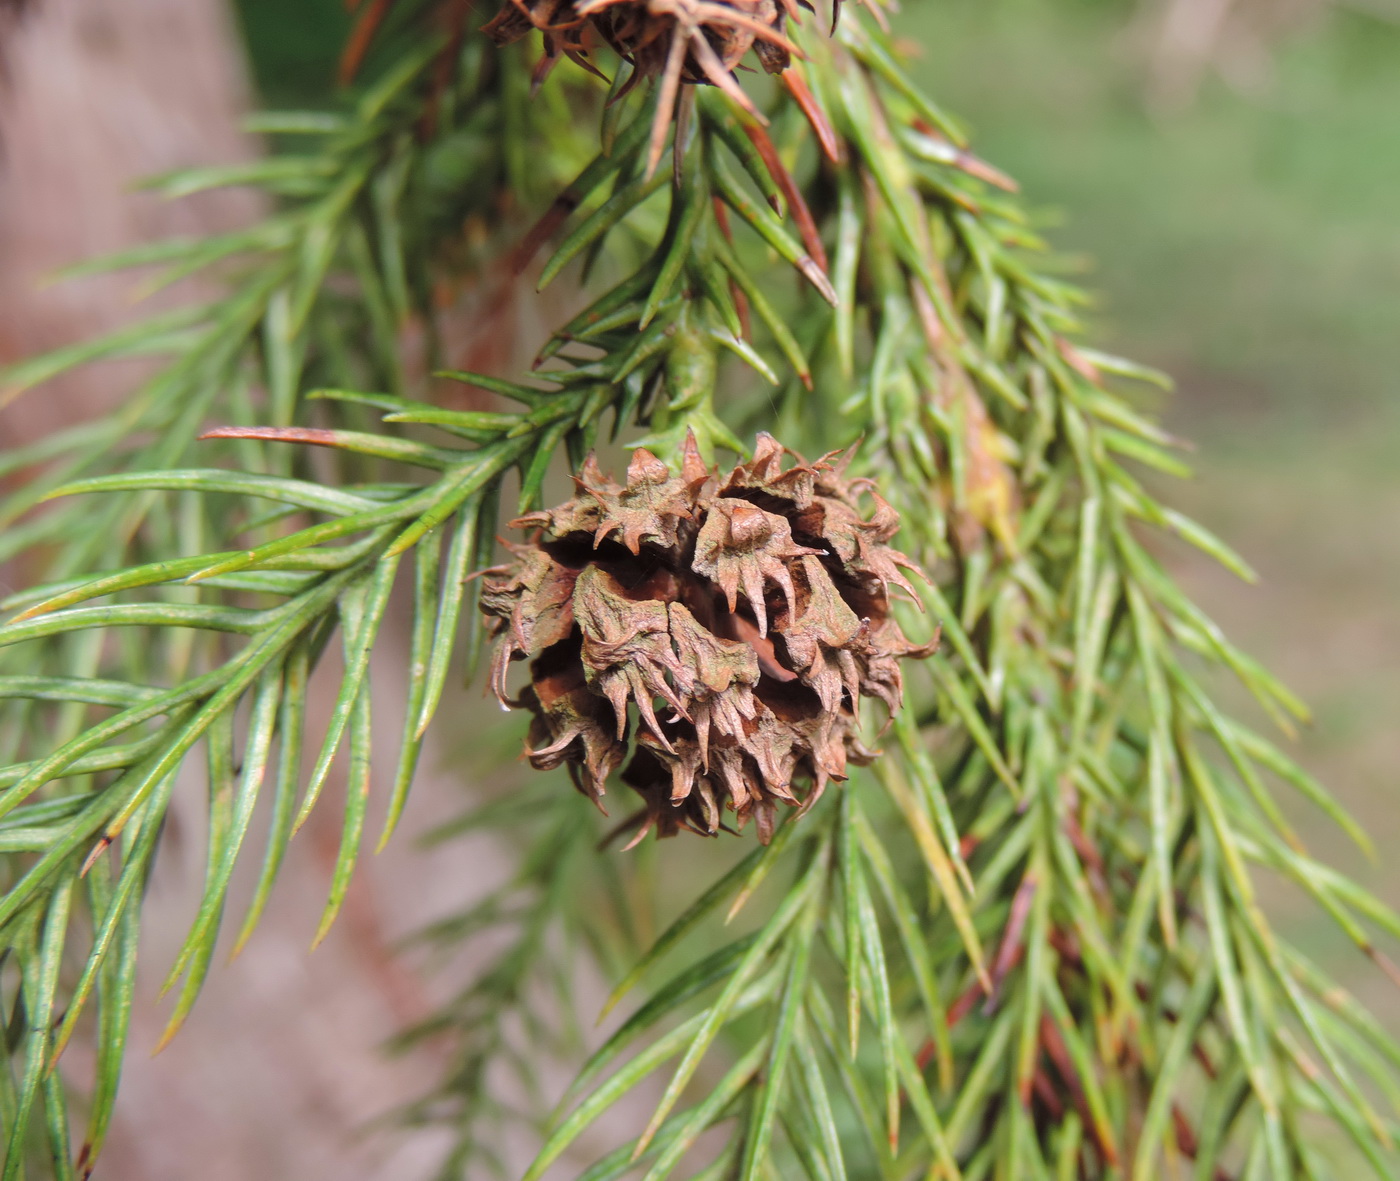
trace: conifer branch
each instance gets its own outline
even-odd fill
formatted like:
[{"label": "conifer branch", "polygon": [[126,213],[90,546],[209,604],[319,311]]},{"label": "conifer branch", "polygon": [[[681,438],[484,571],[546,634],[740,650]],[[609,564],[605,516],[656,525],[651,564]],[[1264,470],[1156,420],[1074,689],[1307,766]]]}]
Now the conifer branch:
[{"label": "conifer branch", "polygon": [[[1317,1120],[1333,1124],[1381,1177],[1392,1175],[1397,1045],[1269,926],[1255,894],[1260,867],[1302,886],[1362,951],[1394,975],[1371,930],[1400,935],[1400,917],[1307,853],[1275,796],[1287,784],[1365,844],[1358,827],[1270,741],[1216,706],[1208,666],[1233,675],[1284,725],[1302,707],[1189,602],[1157,558],[1155,537],[1169,533],[1247,575],[1225,544],[1155,499],[1135,472],[1181,470],[1174,443],[1135,403],[1127,383],[1155,376],[1076,342],[1078,292],[1043,273],[1014,187],[906,77],[876,8],[844,14],[832,38],[809,19],[784,31],[803,54],[757,115],[724,86],[683,99],[619,66],[591,160],[559,100],[522,101],[523,63],[467,37],[449,97],[430,84],[439,43],[422,36],[312,158],[270,161],[249,177],[293,199],[266,227],[169,255],[176,269],[255,249],[248,275],[224,303],[10,375],[19,385],[100,352],[175,347],[179,358],[126,410],[4,462],[54,466],[5,510],[15,522],[43,495],[98,496],[104,534],[61,549],[45,585],[15,597],[0,643],[21,656],[3,667],[0,924],[17,1070],[0,1074],[7,1176],[17,1176],[31,1135],[65,1163],[72,1153],[56,1060],[86,1005],[98,1009],[98,1084],[77,1168],[88,1168],[105,1134],[125,1042],[141,892],[180,767],[202,747],[210,796],[209,870],[198,916],[171,973],[177,1028],[203,984],[258,792],[274,795],[263,870],[240,943],[265,905],[291,835],[318,800],[342,744],[350,756],[342,843],[321,933],[335,914],[363,839],[371,700],[366,672],[405,555],[412,566],[412,670],[389,808],[395,822],[456,654],[477,644],[471,573],[488,565],[508,473],[519,472],[519,511],[535,508],[556,451],[578,469],[604,428],[671,461],[691,431],[707,456],[762,427],[814,455],[863,437],[854,462],[903,516],[901,544],[933,573],[907,631],[945,636],[880,739],[882,756],[728,869],[652,941],[631,920],[647,864],[598,851],[564,788],[533,812],[541,835],[514,880],[437,938],[500,924],[518,938],[420,1034],[457,1037],[456,1070],[410,1114],[458,1127],[451,1176],[490,1162],[503,1116],[487,1081],[503,1063],[528,1087],[529,1057],[568,1040],[531,985],[532,972],[566,978],[586,954],[640,1000],[582,1071],[543,1132],[534,1181],[630,1091],[657,1079],[652,1118],[581,1176],[660,1178],[697,1163],[702,1134],[721,1126],[705,1176],[1154,1177],[1184,1159],[1199,1178],[1318,1176]],[[446,221],[435,221],[432,154],[463,135],[525,202],[547,186],[520,163],[522,148],[552,145],[560,194],[515,260],[557,238],[540,278],[616,265],[612,286],[544,344],[532,382],[459,374],[523,409],[458,411],[411,397],[392,331],[411,313],[430,321]],[[342,645],[345,668],[320,748],[305,735],[306,679],[329,643]],[[317,444],[338,457],[331,483],[304,480],[282,444]],[[10,554],[61,537],[77,509],[14,529]],[[302,392],[334,372],[332,426],[307,426]],[[353,344],[355,318],[328,275],[349,276],[367,309],[368,345]],[[151,434],[119,476],[103,450],[139,430]],[[214,412],[228,425],[207,461],[193,440]],[[655,146],[674,109],[673,169],[655,169]],[[604,88],[579,71],[568,85],[601,102]],[[507,1013],[522,1022],[523,1044],[502,1032]],[[499,803],[480,821],[522,818]]]}]

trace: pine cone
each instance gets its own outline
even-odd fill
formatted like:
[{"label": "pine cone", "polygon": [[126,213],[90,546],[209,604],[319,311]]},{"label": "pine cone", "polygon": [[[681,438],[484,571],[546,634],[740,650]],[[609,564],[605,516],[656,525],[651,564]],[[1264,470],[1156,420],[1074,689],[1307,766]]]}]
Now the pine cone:
[{"label": "pine cone", "polygon": [[721,86],[720,75],[727,75],[752,48],[767,72],[779,73],[789,65],[790,46],[782,32],[786,17],[798,15],[797,0],[505,0],[496,16],[481,29],[500,46],[517,41],[535,28],[543,32],[547,61],[561,52],[596,73],[587,56],[601,41],[636,68],[628,88],[638,80],[664,73],[675,41],[681,79],[693,83],[707,79]]},{"label": "pine cone", "polygon": [[514,43],[536,28],[542,33],[544,53],[533,71],[533,84],[540,85],[563,55],[607,82],[589,55],[604,43],[633,68],[609,101],[615,102],[643,80],[658,77],[658,100],[651,125],[646,174],[652,176],[664,151],[666,132],[678,108],[683,84],[709,83],[718,87],[762,124],[767,121],[732,75],[751,49],[767,73],[780,74],[788,68],[795,48],[783,31],[786,20],[798,16],[799,6],[811,9],[810,0],[505,0],[500,10],[481,30],[499,45]]},{"label": "pine cone", "polygon": [[[627,761],[622,777],[647,803],[642,831],[718,833],[722,805],[734,811],[740,828],[752,816],[765,843],[773,832],[777,803],[810,807],[830,780],[844,780],[847,762],[872,758],[855,735],[858,698],[878,697],[892,714],[901,707],[900,659],[934,651],[909,645],[889,611],[891,586],[913,593],[903,571],[919,571],[911,560],[889,546],[899,517],[866,480],[844,479],[845,458],[783,468],[784,449],[773,437],[760,434],[752,461],[723,476],[707,469],[690,437],[678,476],[644,448],[634,452],[623,487],[603,475],[591,455],[576,478],[578,496],[557,508],[520,517],[511,526],[534,531],[529,544],[508,546],[514,560],[487,572],[480,604],[496,643],[490,683],[503,704],[533,711],[527,757],[540,770],[567,765],[578,788],[601,805],[607,778]],[[511,662],[529,659],[530,683],[514,701],[506,685]],[[862,493],[875,504],[869,520],[858,509]],[[629,743],[631,705],[639,721],[635,743]]]}]

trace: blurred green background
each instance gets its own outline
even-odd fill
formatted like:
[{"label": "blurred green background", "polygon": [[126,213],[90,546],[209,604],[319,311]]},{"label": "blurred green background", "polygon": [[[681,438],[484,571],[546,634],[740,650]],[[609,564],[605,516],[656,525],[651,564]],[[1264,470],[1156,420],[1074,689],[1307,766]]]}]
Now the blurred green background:
[{"label": "blurred green background", "polygon": [[[1366,0],[1373,13],[1319,0],[1232,0],[1224,6],[1257,41],[1223,45],[1163,101],[1161,13],[1192,14],[1186,0],[910,0],[896,27],[917,46],[916,70],[926,89],[970,126],[976,152],[1017,177],[1056,246],[1080,264],[1082,282],[1098,295],[1089,326],[1095,345],[1151,363],[1175,375],[1179,389],[1160,406],[1171,428],[1196,443],[1195,479],[1164,492],[1239,549],[1260,574],[1251,588],[1183,550],[1175,567],[1192,592],[1235,638],[1273,667],[1316,708],[1316,721],[1300,735],[1300,758],[1365,819],[1382,854],[1370,867],[1313,817],[1303,827],[1315,852],[1340,861],[1393,903],[1400,903],[1400,861],[1386,847],[1396,824],[1400,702],[1400,440],[1400,86],[1400,2],[1385,20],[1387,0]],[[261,97],[271,105],[316,105],[327,100],[348,21],[342,0],[239,0]],[[1400,999],[1311,906],[1278,889],[1271,894],[1272,909],[1374,1006],[1400,1020]]]}]

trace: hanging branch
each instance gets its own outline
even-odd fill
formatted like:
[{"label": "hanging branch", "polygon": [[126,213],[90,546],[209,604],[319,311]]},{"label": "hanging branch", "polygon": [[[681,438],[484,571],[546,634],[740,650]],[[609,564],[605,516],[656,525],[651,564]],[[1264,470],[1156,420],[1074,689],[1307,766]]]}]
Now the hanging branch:
[{"label": "hanging branch", "polygon": [[[1107,383],[1156,375],[1074,344],[1076,292],[1030,269],[1036,242],[1003,191],[1010,182],[967,152],[958,129],[905,81],[883,36],[851,19],[834,47],[794,33],[811,62],[794,104],[767,113],[787,153],[810,135],[828,156],[804,194],[741,108],[705,93],[653,268],[616,288],[559,333],[544,355],[568,359],[570,343],[592,343],[608,358],[661,347],[665,312],[696,337],[736,351],[763,375],[783,369],[782,434],[816,453],[866,429],[859,462],[904,514],[905,536],[942,573],[925,597],[949,638],[920,699],[924,730],[900,719],[869,784],[848,788],[833,847],[849,851],[784,896],[757,942],[721,947],[650,992],[622,1034],[586,1066],[530,1176],[538,1176],[602,1112],[669,1058],[677,1062],[650,1126],[587,1176],[616,1176],[645,1156],[649,1178],[669,1174],[705,1127],[727,1122],[733,1133],[711,1165],[749,1176],[771,1158],[779,1175],[840,1176],[843,1146],[832,1125],[865,1124],[870,1167],[960,1174],[1156,1176],[1166,1159],[1188,1157],[1200,1176],[1231,1175],[1230,1159],[1277,1177],[1313,1168],[1304,1119],[1330,1114],[1383,1176],[1392,1150],[1389,1126],[1357,1079],[1391,1089],[1389,1067],[1359,1045],[1358,1010],[1344,1017],[1261,916],[1250,863],[1281,869],[1315,896],[1383,968],[1361,918],[1398,930],[1389,910],[1307,859],[1264,779],[1293,785],[1367,847],[1358,828],[1264,737],[1221,715],[1186,657],[1203,657],[1236,674],[1278,721],[1302,708],[1183,598],[1143,542],[1143,524],[1171,532],[1249,578],[1244,562],[1199,526],[1154,501],[1124,463],[1181,473],[1173,441]],[[618,170],[613,198],[570,228],[543,271],[547,282],[649,193],[626,185],[625,155],[616,149],[570,187],[571,202]],[[722,1085],[681,1116],[674,1106],[730,1021],[767,1005],[774,1042],[749,1047]],[[735,215],[809,281],[780,315],[728,236]],[[832,1055],[796,1084],[785,1071],[795,1030],[827,1031]],[[724,896],[712,893],[663,938],[630,983],[687,939]],[[679,429],[708,419],[685,400],[642,443],[674,453]],[[747,296],[768,333],[752,358],[734,292]],[[904,891],[912,854],[937,902],[923,909]],[[866,1019],[881,1040],[877,1061],[854,1054]],[[827,294],[824,242],[832,246],[833,315],[811,296]],[[654,1039],[624,1065],[605,1073],[649,1029]],[[815,962],[799,912],[824,936]],[[846,1005],[822,993],[831,978],[845,978]],[[823,1070],[845,1082],[834,1109]],[[793,234],[759,200],[791,213]],[[711,979],[709,1002],[686,1001]]]}]

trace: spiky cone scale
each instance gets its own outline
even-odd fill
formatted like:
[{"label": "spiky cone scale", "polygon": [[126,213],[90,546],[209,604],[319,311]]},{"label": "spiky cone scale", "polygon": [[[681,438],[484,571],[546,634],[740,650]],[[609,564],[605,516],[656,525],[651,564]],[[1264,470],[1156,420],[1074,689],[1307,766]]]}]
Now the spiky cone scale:
[{"label": "spiky cone scale", "polygon": [[[608,778],[615,770],[646,802],[640,832],[717,834],[726,808],[741,828],[752,818],[765,843],[775,828],[778,806],[810,808],[829,782],[845,780],[848,764],[873,757],[856,736],[859,699],[878,698],[892,714],[902,706],[901,659],[929,655],[938,642],[920,648],[907,642],[889,607],[892,588],[912,594],[904,572],[921,573],[911,559],[889,546],[899,519],[868,480],[848,480],[834,456],[784,469],[785,450],[771,435],[759,434],[753,459],[724,475],[707,468],[689,436],[678,475],[644,448],[634,452],[623,485],[603,475],[591,455],[576,478],[577,496],[558,507],[520,517],[511,526],[531,531],[528,543],[509,546],[512,561],[486,572],[481,606],[496,644],[490,682],[501,703],[533,712],[526,756],[537,769],[567,766],[577,787],[601,806]],[[507,686],[512,664],[528,660],[529,682],[515,699]]]},{"label": "spiky cone scale", "polygon": [[601,74],[589,57],[603,43],[631,66],[631,74],[613,97],[614,102],[643,80],[657,78],[660,92],[650,138],[647,175],[652,175],[664,150],[667,129],[677,110],[682,85],[708,83],[720,88],[759,121],[764,119],[734,79],[733,72],[751,51],[769,75],[786,71],[796,50],[783,31],[786,20],[798,18],[800,7],[812,8],[807,0],[504,0],[496,16],[481,30],[499,45],[511,44],[536,29],[541,32],[545,52],[534,74],[538,85],[563,54],[593,74]]}]

